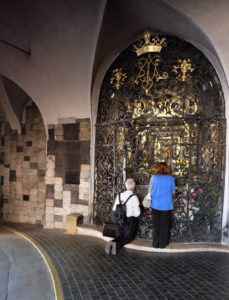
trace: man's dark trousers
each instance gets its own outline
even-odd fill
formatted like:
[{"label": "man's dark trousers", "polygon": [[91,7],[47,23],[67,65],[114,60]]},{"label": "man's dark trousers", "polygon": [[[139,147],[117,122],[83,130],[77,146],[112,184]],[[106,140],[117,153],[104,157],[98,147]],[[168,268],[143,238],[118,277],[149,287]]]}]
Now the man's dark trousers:
[{"label": "man's dark trousers", "polygon": [[131,217],[127,218],[123,224],[123,225],[117,227],[118,236],[112,241],[116,242],[116,247],[117,251],[119,249],[126,244],[130,243],[134,237],[136,232],[136,228],[137,218],[135,217]]}]

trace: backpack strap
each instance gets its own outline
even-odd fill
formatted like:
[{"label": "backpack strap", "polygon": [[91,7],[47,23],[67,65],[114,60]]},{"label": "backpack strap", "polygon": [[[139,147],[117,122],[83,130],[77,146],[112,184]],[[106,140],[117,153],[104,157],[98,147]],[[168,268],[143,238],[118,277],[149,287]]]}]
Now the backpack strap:
[{"label": "backpack strap", "polygon": [[127,205],[126,204],[132,196],[136,195],[134,194],[135,193],[131,194],[123,204],[123,205]]},{"label": "backpack strap", "polygon": [[121,200],[121,196],[120,195],[121,193],[118,194],[119,204],[122,205]]}]

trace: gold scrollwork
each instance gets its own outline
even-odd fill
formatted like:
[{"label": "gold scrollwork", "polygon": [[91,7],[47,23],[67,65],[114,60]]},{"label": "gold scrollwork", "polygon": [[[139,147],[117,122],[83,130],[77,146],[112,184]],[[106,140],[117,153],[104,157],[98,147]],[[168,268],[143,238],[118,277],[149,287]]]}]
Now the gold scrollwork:
[{"label": "gold scrollwork", "polygon": [[110,82],[112,86],[118,90],[119,90],[122,85],[124,85],[124,83],[127,77],[126,73],[124,73],[122,72],[122,68],[117,69],[113,70],[113,76],[110,78]]},{"label": "gold scrollwork", "polygon": [[[135,84],[139,85],[140,81],[142,86],[147,96],[154,84],[154,80],[158,81],[164,79],[168,78],[168,73],[164,72],[164,73],[160,75],[158,69],[158,65],[161,60],[160,56],[157,55],[153,57],[152,58],[150,54],[148,54],[147,58],[143,58],[143,57],[138,60],[139,70],[139,72],[136,78],[136,79],[133,80]],[[151,68],[152,70],[152,75],[151,72]]]},{"label": "gold scrollwork", "polygon": [[[194,69],[191,65],[191,60],[189,59],[185,60],[187,59],[182,60],[180,58],[178,61],[178,65],[174,65],[172,71],[177,74],[177,75],[176,79],[180,81],[187,81],[191,79],[191,74],[189,73],[194,71]],[[180,71],[178,74],[178,70],[180,69]]]}]

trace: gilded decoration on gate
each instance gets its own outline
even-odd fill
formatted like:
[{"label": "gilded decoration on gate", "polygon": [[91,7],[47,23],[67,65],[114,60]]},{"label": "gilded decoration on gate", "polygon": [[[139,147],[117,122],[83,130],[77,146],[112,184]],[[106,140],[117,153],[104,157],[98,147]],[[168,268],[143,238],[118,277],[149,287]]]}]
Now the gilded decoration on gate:
[{"label": "gilded decoration on gate", "polygon": [[149,32],[147,30],[144,34],[144,41],[142,40],[136,45],[133,46],[135,51],[136,51],[137,56],[141,56],[141,55],[146,53],[155,52],[160,53],[162,47],[167,47],[166,38],[162,38],[161,41],[157,35],[155,37],[151,38],[151,36]]},{"label": "gilded decoration on gate", "polygon": [[146,95],[148,95],[154,84],[154,81],[159,82],[157,81],[165,79],[168,77],[168,73],[164,72],[161,74],[159,73],[158,66],[161,60],[160,56],[157,55],[153,57],[149,54],[148,54],[147,58],[143,57],[138,60],[139,71],[136,78],[134,79],[133,80],[136,85],[140,83],[145,92]]},{"label": "gilded decoration on gate", "polygon": [[113,73],[113,75],[110,80],[111,85],[113,85],[113,87],[117,90],[119,90],[122,85],[124,85],[124,83],[127,77],[126,73],[124,73],[122,72],[122,68],[117,69],[113,70],[112,75]]},{"label": "gilded decoration on gate", "polygon": [[[194,67],[193,69],[191,65],[191,60],[189,59],[185,60],[187,59],[181,60],[180,58],[178,61],[179,64],[174,66],[172,71],[177,74],[176,80],[177,79],[179,81],[189,81],[191,78],[192,77],[190,73],[194,71]],[[178,71],[179,70],[181,71]]]},{"label": "gilded decoration on gate", "polygon": [[[167,47],[166,38],[161,39],[157,36],[152,38],[148,31],[144,33],[144,41],[142,40],[135,45],[133,47],[136,52],[137,56],[140,56],[148,53],[147,57],[141,57],[138,61],[139,72],[136,78],[132,78],[132,81],[137,85],[141,84],[141,88],[142,87],[146,95],[148,95],[153,86],[155,81],[157,82],[160,80],[166,79],[168,77],[168,73],[164,71],[161,75],[158,68],[161,61],[161,57],[158,55],[153,56],[149,53],[157,53],[161,52],[162,47]],[[122,72],[122,68],[113,70],[112,75],[113,75],[110,80],[111,85],[116,89],[119,90],[124,83],[127,77],[127,74]]]},{"label": "gilded decoration on gate", "polygon": [[147,96],[154,85],[154,81],[159,82],[157,81],[165,79],[168,77],[168,73],[164,72],[160,75],[158,67],[161,60],[160,55],[153,56],[149,54],[152,52],[160,52],[162,48],[167,46],[165,37],[160,40],[158,36],[156,36],[153,39],[148,31],[144,33],[144,41],[141,40],[138,44],[133,46],[133,47],[136,52],[137,56],[148,53],[147,57],[143,57],[138,60],[138,64],[139,70],[137,77],[133,78],[133,82],[137,85],[140,83]]}]

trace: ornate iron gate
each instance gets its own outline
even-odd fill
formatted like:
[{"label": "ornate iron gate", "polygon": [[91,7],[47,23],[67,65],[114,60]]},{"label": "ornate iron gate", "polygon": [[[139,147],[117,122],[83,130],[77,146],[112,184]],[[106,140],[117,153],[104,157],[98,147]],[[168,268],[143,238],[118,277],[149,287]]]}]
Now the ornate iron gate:
[{"label": "ornate iron gate", "polygon": [[[221,227],[223,199],[225,152],[225,133],[224,100],[220,83],[215,70],[205,56],[197,49],[185,41],[172,37],[166,37],[166,39],[152,38],[146,33],[143,40],[136,45],[132,45],[119,56],[111,66],[105,77],[101,88],[96,129],[95,198],[94,217],[96,223],[100,223],[109,217],[114,199],[117,193],[124,189],[124,183],[126,176],[136,178],[140,199],[142,188],[147,186],[149,177],[158,161],[165,161],[169,163],[176,179],[176,203],[173,216],[171,239],[178,242],[185,241],[219,241],[221,237]],[[150,211],[143,211],[139,225],[139,236],[146,238],[151,236],[152,223]]]}]

